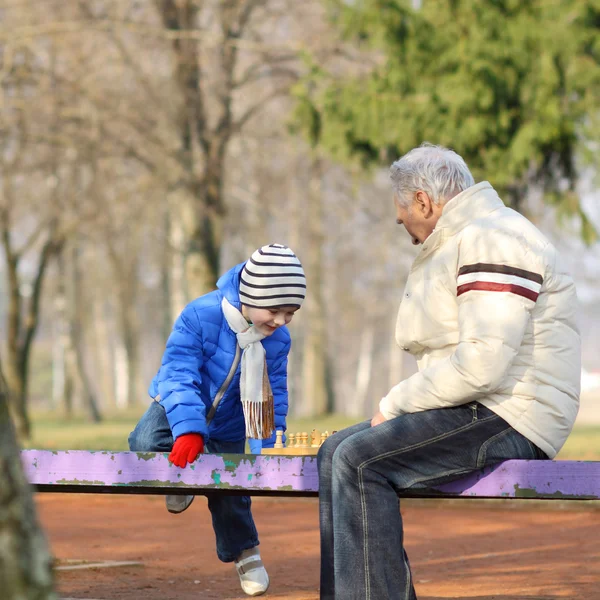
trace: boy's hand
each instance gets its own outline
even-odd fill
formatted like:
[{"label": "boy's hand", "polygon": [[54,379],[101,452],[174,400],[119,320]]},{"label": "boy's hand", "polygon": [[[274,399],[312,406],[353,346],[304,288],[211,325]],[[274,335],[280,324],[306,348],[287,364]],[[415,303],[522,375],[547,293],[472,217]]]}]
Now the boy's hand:
[{"label": "boy's hand", "polygon": [[168,459],[171,462],[175,465],[182,468],[196,460],[196,458],[204,451],[204,443],[203,438],[200,434],[192,433],[182,435],[176,439]]}]

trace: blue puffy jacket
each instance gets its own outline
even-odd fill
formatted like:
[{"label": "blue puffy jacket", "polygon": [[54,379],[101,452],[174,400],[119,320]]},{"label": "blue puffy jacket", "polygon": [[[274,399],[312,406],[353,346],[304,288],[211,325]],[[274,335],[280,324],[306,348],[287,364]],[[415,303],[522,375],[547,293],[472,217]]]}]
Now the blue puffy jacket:
[{"label": "blue puffy jacket", "polygon": [[[238,441],[245,438],[245,425],[240,396],[240,363],[221,400],[214,417],[207,427],[206,419],[216,395],[224,385],[234,361],[238,345],[236,335],[230,328],[221,309],[221,303],[223,296],[240,311],[239,287],[240,273],[245,263],[241,263],[228,271],[217,282],[218,289],[198,298],[187,305],[178,318],[168,339],[160,368],[148,390],[151,397],[160,396],[160,402],[164,408],[174,439],[186,433],[196,433],[222,441]],[[287,360],[291,343],[288,328],[283,326],[261,341],[265,350],[268,373],[274,398],[276,428],[284,430],[288,406],[287,379]],[[274,434],[269,440],[263,440],[262,447],[272,447],[275,439]],[[255,443],[250,445],[254,452],[261,445]]]}]

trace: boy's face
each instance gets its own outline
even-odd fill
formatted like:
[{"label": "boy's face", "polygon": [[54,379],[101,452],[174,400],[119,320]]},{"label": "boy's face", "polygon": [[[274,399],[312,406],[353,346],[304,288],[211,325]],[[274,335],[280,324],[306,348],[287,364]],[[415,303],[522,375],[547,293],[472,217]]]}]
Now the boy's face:
[{"label": "boy's face", "polygon": [[283,306],[271,309],[250,307],[242,304],[242,313],[245,318],[250,321],[259,332],[266,336],[272,335],[274,331],[280,327],[289,323],[298,309],[298,307],[292,306]]}]

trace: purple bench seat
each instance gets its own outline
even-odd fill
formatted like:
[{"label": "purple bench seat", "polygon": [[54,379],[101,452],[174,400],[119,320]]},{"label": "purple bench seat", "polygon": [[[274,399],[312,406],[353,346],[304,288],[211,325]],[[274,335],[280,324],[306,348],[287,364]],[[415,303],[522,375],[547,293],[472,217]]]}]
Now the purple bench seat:
[{"label": "purple bench seat", "polygon": [[[250,495],[287,496],[318,496],[316,456],[288,456],[232,454],[204,454],[192,465],[182,470],[168,462],[167,454],[101,451],[50,451],[33,449],[20,452],[28,480],[38,492],[145,494],[180,494],[234,493]],[[438,486],[434,489],[402,491],[401,497],[447,497],[558,499],[600,500],[600,462],[576,461],[536,461],[512,460],[453,482]]]}]

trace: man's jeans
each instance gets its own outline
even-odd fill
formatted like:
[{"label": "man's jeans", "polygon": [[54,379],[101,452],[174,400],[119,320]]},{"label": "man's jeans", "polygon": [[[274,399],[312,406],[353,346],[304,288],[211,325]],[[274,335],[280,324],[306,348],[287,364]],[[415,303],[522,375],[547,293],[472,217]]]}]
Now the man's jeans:
[{"label": "man's jeans", "polygon": [[403,530],[397,491],[427,487],[459,478],[469,472],[509,459],[534,459],[547,458],[545,454],[493,412],[479,403],[474,402],[466,405],[403,415],[373,427],[368,420],[338,432],[326,439],[318,454],[321,543],[321,600],[416,600],[409,563],[403,545]]},{"label": "man's jeans", "polygon": [[[212,516],[213,528],[215,533],[217,554],[222,562],[231,562],[241,554],[243,550],[253,548],[259,544],[258,536],[251,512],[251,499],[246,496],[227,496],[207,494],[209,508]],[[163,407],[157,402],[153,402],[142,417],[129,437],[129,446],[132,451],[143,452],[170,452],[173,445],[172,433]],[[205,451],[211,453],[245,453],[245,440],[234,442],[225,442],[209,439],[205,446]]]}]

